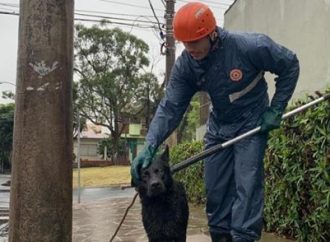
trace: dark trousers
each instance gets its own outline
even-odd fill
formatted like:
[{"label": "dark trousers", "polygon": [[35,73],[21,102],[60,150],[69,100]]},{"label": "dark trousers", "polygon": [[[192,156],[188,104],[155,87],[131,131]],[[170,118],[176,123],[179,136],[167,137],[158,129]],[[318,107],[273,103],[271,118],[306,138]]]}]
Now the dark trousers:
[{"label": "dark trousers", "polygon": [[[264,174],[263,161],[267,140],[267,134],[257,134],[250,137],[246,138],[223,150],[205,159],[205,180],[207,200],[206,209],[208,219],[209,231],[215,233],[229,233],[233,236],[233,241],[249,241],[258,240],[261,235],[263,219],[263,212],[264,196],[263,192],[264,180]],[[256,127],[258,116],[251,117],[251,118],[241,122],[226,124],[217,123],[215,119],[211,116],[209,121],[207,133],[205,137],[206,149],[233,138],[238,135]]]}]

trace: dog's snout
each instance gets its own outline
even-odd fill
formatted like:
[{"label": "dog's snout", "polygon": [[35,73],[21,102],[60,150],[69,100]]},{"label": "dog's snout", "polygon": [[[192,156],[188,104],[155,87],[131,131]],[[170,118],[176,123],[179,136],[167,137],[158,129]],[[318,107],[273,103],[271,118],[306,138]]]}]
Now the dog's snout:
[{"label": "dog's snout", "polygon": [[161,183],[159,181],[155,181],[151,183],[152,190],[153,189],[159,189],[161,187]]}]

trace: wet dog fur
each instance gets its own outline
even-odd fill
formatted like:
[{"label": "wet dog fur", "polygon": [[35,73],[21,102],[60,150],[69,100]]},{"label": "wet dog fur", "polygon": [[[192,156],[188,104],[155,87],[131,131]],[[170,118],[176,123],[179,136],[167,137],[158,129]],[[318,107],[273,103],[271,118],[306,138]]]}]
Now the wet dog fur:
[{"label": "wet dog fur", "polygon": [[145,230],[148,236],[149,242],[185,242],[189,214],[189,210],[185,190],[183,184],[173,179],[171,173],[169,165],[169,150],[167,145],[162,155],[155,158],[155,159],[149,167],[145,169],[141,169],[140,173],[142,182],[139,185],[137,189],[141,200],[142,208],[142,219]]}]

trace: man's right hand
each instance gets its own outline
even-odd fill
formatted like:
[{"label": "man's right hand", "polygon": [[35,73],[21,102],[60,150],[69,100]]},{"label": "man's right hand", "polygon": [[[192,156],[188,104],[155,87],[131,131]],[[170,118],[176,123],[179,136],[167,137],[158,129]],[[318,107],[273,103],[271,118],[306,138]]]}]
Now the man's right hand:
[{"label": "man's right hand", "polygon": [[144,147],[143,149],[135,158],[132,163],[131,168],[132,186],[136,186],[140,181],[140,172],[141,168],[147,168],[151,163],[157,151],[157,148],[156,148],[151,145],[147,143]]}]

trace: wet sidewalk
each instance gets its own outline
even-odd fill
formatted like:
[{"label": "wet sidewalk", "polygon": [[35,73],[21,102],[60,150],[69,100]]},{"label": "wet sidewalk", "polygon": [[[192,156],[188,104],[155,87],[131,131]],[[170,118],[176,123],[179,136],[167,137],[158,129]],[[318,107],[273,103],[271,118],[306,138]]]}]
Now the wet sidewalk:
[{"label": "wet sidewalk", "polygon": [[[73,205],[73,242],[109,242],[119,224],[126,209],[131,202],[135,192],[132,188],[128,191],[124,192],[118,190],[118,192],[112,191],[118,196],[116,197],[93,200],[82,201],[79,205],[75,199]],[[126,218],[114,241],[133,242],[147,242],[147,238],[143,228],[141,216],[141,207],[139,198],[137,198],[132,208],[130,209]],[[207,223],[205,214],[202,208],[190,205],[190,214],[188,228],[188,233],[187,242],[209,242],[211,241],[208,235],[206,225]],[[259,242],[292,242],[292,241],[280,238],[270,234],[263,234],[262,238]],[[96,194],[101,191],[95,191]]]},{"label": "wet sidewalk", "polygon": [[[73,208],[73,242],[109,242],[121,220],[126,209],[131,202],[132,198],[115,198],[113,199],[106,199],[96,202],[82,203],[80,204],[74,203]],[[147,241],[146,235],[142,224],[140,203],[137,198],[136,202],[130,210],[115,240],[113,241],[123,241],[128,242]],[[204,218],[196,208],[190,207],[190,224],[188,229],[188,233],[190,236],[203,235],[206,231]],[[193,241],[210,241],[205,234],[204,240],[201,239]]]},{"label": "wet sidewalk", "polygon": [[[126,209],[130,204],[135,193],[134,189],[127,189],[123,190],[119,188],[111,187],[105,188],[80,189],[80,203],[77,202],[77,190],[74,191],[73,198],[73,242],[109,242],[119,224]],[[141,213],[141,205],[138,197],[130,210],[114,242],[147,242],[147,238],[142,224]],[[207,232],[206,217],[203,208],[190,205],[190,214],[188,228],[188,233],[187,242],[211,242]],[[0,209],[7,212],[1,216],[4,220],[8,220],[9,199],[10,187],[8,183],[10,176],[4,175],[0,175]],[[259,242],[293,242],[289,240],[282,239],[270,234],[263,234],[262,238]],[[7,235],[8,221],[2,221],[0,228],[0,242],[8,242]]]}]

